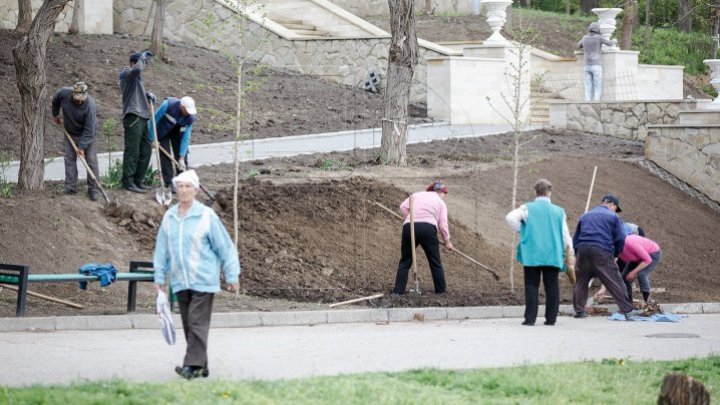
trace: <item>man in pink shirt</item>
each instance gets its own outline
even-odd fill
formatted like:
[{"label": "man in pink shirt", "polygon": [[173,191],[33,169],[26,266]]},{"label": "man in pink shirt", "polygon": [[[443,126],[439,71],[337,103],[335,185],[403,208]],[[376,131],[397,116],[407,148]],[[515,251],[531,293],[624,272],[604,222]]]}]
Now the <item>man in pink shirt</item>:
[{"label": "man in pink shirt", "polygon": [[645,302],[647,303],[650,295],[650,288],[649,273],[652,272],[661,260],[661,249],[657,243],[647,238],[635,234],[626,236],[624,248],[619,257],[626,264],[622,273],[623,279],[632,282],[637,279]]},{"label": "man in pink shirt", "polygon": [[404,200],[400,206],[400,210],[405,218],[402,232],[401,255],[396,275],[395,286],[392,293],[404,295],[408,277],[408,272],[412,264],[412,249],[421,245],[426,255],[430,267],[436,294],[440,294],[446,291],[444,272],[440,259],[438,230],[448,251],[452,251],[453,249],[448,228],[447,209],[444,200],[448,188],[439,181],[434,181],[425,192],[419,192],[412,194],[413,204],[413,216],[415,236],[415,247],[411,246],[409,210],[409,198]]}]

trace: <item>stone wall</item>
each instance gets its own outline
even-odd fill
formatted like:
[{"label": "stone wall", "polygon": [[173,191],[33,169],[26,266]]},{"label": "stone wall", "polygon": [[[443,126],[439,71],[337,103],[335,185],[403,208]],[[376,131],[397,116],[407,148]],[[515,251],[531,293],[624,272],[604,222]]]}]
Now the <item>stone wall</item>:
[{"label": "stone wall", "polygon": [[[387,0],[328,0],[336,5],[360,17],[377,16],[389,16],[389,8]],[[431,6],[435,15],[444,14],[448,15],[459,14],[470,14],[472,10],[472,2],[475,0],[430,0]],[[414,4],[416,12],[422,12],[426,10],[426,0],[415,0]]]},{"label": "stone wall", "polygon": [[649,131],[645,143],[645,157],[704,194],[713,201],[720,203],[720,125],[696,126],[692,127],[671,125],[661,126],[649,126]]},{"label": "stone wall", "polygon": [[[362,86],[369,72],[373,71],[380,75],[382,88],[386,78],[389,38],[334,39],[308,40],[288,40],[250,20],[239,20],[233,11],[213,0],[176,0],[167,4],[164,35],[168,40],[235,54],[247,54],[249,58],[275,69],[302,74],[316,75],[329,81],[351,86]],[[149,35],[153,26],[146,22],[151,13],[147,2],[134,0],[115,0],[115,32],[133,35]],[[415,72],[411,100],[417,102],[424,102],[426,97],[426,58],[442,56],[435,51],[420,47],[419,62]],[[240,38],[226,34],[230,32],[246,32],[240,49]]]},{"label": "stone wall", "polygon": [[[0,0],[0,28],[14,30],[17,24],[18,10],[18,0]],[[73,2],[69,2],[57,18],[55,30],[57,32],[66,32],[70,24],[72,16]],[[44,0],[31,0],[33,17],[42,4]]]},{"label": "stone wall", "polygon": [[603,102],[575,102],[549,101],[550,109],[550,125],[567,129],[583,131],[630,140],[644,140],[648,133],[648,125],[659,124],[675,124],[681,111],[695,110],[697,106],[696,100],[674,100],[664,102],[660,101],[652,102],[638,101],[616,102],[607,103]]}]

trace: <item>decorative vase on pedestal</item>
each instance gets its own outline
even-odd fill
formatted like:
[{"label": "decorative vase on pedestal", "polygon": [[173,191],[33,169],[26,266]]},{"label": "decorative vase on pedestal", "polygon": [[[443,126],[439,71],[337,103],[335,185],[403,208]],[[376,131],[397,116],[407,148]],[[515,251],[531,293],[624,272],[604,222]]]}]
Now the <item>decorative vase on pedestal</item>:
[{"label": "decorative vase on pedestal", "polygon": [[[602,37],[608,40],[612,40],[612,36],[616,29],[616,16],[623,11],[621,8],[593,8],[591,11],[599,17],[600,33]],[[603,45],[601,49],[605,50],[609,49],[612,50],[618,50],[618,46],[609,46]]]},{"label": "decorative vase on pedestal", "polygon": [[487,22],[493,33],[488,39],[484,41],[484,44],[489,45],[499,45],[506,44],[508,41],[499,33],[505,24],[507,15],[505,11],[508,6],[512,4],[512,0],[481,0],[480,4],[486,8],[487,12]]},{"label": "decorative vase on pedestal", "polygon": [[712,101],[711,105],[714,107],[720,107],[720,59],[708,59],[703,61],[707,65],[709,66],[711,71],[710,76],[710,83],[715,90],[719,95]]}]

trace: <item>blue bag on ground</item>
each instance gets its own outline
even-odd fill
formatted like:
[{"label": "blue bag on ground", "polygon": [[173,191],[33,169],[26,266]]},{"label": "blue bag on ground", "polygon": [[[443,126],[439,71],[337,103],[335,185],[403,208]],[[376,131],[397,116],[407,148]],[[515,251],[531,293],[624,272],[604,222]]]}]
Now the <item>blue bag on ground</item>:
[{"label": "blue bag on ground", "polygon": [[[116,280],[117,270],[111,263],[105,264],[90,263],[82,266],[78,269],[79,274],[88,275],[99,277],[100,286],[104,287],[111,284]],[[78,283],[81,290],[86,290],[88,282],[82,281]]]}]

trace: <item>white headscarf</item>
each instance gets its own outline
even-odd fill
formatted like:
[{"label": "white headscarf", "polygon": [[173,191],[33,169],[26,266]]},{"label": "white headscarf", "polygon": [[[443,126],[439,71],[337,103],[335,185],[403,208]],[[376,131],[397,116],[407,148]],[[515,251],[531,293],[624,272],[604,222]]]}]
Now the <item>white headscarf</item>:
[{"label": "white headscarf", "polygon": [[176,188],[178,182],[191,183],[195,189],[199,189],[199,178],[195,171],[196,170],[186,170],[178,175],[172,179],[173,184]]}]

